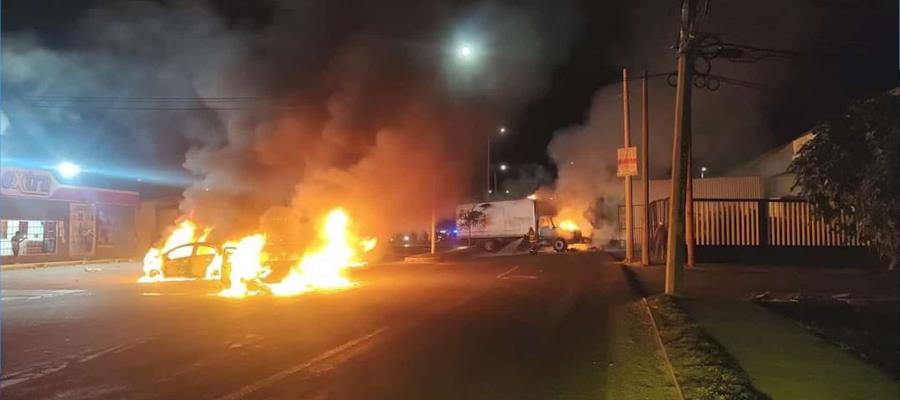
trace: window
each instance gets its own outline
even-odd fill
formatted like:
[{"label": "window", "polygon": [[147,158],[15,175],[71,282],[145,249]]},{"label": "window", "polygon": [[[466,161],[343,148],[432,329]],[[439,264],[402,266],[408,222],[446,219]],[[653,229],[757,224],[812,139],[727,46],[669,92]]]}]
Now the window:
[{"label": "window", "polygon": [[23,236],[19,243],[19,255],[53,254],[57,252],[58,234],[59,221],[23,220],[0,220],[0,255],[5,256],[13,256],[13,238],[17,232],[21,232]]}]

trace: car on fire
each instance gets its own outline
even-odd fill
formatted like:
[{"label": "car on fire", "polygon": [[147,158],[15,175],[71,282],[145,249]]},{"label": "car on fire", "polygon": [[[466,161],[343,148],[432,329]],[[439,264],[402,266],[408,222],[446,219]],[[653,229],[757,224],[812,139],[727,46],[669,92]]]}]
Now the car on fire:
[{"label": "car on fire", "polygon": [[170,278],[191,278],[198,279],[206,277],[216,257],[225,255],[226,251],[218,245],[206,242],[194,242],[181,245],[168,250],[160,256],[162,260],[161,269],[163,276]]}]

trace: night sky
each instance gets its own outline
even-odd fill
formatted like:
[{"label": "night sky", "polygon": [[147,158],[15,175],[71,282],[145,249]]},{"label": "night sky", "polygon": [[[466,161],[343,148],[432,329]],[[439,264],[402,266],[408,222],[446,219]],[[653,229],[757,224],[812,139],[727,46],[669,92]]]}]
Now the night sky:
[{"label": "night sky", "polygon": [[[495,157],[517,164],[541,164],[553,169],[545,149],[556,131],[585,121],[597,90],[621,80],[621,67],[660,73],[675,69],[672,49],[677,22],[678,1],[552,1],[498,2],[396,1],[365,5],[348,2],[307,2],[301,6],[316,17],[317,26],[307,31],[325,60],[356,32],[363,31],[370,36],[382,35],[414,59],[427,57],[431,48],[440,47],[473,9],[489,9],[491,18],[500,18],[507,6],[538,20],[542,59],[535,61],[539,84],[521,94],[493,98],[492,112],[484,126],[506,125],[512,133],[497,143]],[[897,86],[897,1],[806,0],[745,2],[737,0],[711,1],[710,13],[704,21],[704,30],[747,45],[797,52],[792,58],[761,61],[732,71],[727,60],[713,60],[713,70],[741,82],[735,87],[705,96],[724,96],[707,102],[746,96],[758,99],[758,106],[732,113],[727,118],[752,120],[758,134],[741,133],[742,139],[754,145],[731,147],[729,157],[714,157],[699,151],[698,159],[722,169],[750,158],[769,147],[792,139],[818,122],[842,110],[851,99]],[[60,54],[89,51],[91,42],[78,33],[87,14],[117,2],[56,0],[6,0],[2,2],[3,64],[8,64],[7,37],[28,35],[33,45]],[[126,127],[111,119],[98,119],[95,126],[81,121],[82,134],[112,142],[118,155],[104,161],[109,169],[151,169],[177,173],[191,139],[168,139],[163,151],[128,145]],[[218,0],[209,2],[210,17],[223,20],[225,27],[251,36],[277,24],[284,9],[298,6],[302,2]],[[61,153],[42,150],[43,144],[22,128],[3,136],[4,158],[37,158],[52,163]],[[91,146],[80,138],[60,134],[54,143],[66,143],[77,157],[86,158]],[[281,45],[256,47],[252,56],[263,59],[272,55],[278,68],[295,59],[274,57]],[[109,93],[76,92],[54,88],[50,81],[40,92],[45,95],[61,93],[103,97]],[[4,80],[4,101],[29,96]],[[21,119],[14,110],[4,108],[13,129]],[[184,2],[146,1],[167,8],[183,7]],[[695,106],[695,117],[706,118],[703,101]],[[123,96],[154,96],[158,93],[118,93]],[[230,92],[227,96],[254,96],[258,93]],[[279,93],[280,82],[271,82],[273,96]],[[671,132],[653,132],[667,141]],[[633,117],[639,112],[635,91]],[[515,70],[516,57],[506,61]],[[302,83],[290,84],[295,88],[305,88]]]}]

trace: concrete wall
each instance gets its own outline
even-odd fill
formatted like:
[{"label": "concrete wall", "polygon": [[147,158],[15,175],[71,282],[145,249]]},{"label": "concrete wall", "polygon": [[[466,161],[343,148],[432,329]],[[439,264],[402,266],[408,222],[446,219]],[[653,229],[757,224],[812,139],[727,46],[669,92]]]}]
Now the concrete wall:
[{"label": "concrete wall", "polygon": [[178,199],[170,198],[141,201],[136,213],[137,252],[141,254],[145,253],[149,248],[157,244],[161,241],[165,232],[169,227],[173,226],[176,219],[180,214],[178,207]]}]

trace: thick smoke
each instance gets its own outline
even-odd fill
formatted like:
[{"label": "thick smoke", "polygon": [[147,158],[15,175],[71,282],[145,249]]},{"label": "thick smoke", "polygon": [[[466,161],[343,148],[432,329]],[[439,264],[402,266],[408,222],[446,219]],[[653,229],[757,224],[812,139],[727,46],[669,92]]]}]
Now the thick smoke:
[{"label": "thick smoke", "polygon": [[[451,214],[453,204],[474,191],[476,157],[480,157],[486,134],[543,87],[543,75],[565,52],[570,23],[567,11],[555,11],[558,18],[547,22],[540,10],[492,5],[452,9],[413,2],[386,14],[384,5],[269,2],[259,6],[261,15],[248,19],[222,12],[215,2],[174,1],[169,3],[135,2],[102,2],[76,23],[71,44],[64,49],[50,48],[36,35],[24,31],[4,38],[4,83],[20,99],[3,109],[10,117],[9,132],[20,132],[38,142],[49,141],[61,126],[91,144],[102,143],[100,154],[122,154],[119,160],[159,168],[180,162],[195,182],[185,190],[181,208],[185,215],[214,230],[221,240],[261,229],[287,242],[304,242],[314,231],[311,226],[331,207],[345,207],[365,234],[379,234],[426,227],[433,208],[441,215]],[[479,46],[478,57],[464,62],[458,59],[455,48],[465,40]]]},{"label": "thick smoke", "polygon": [[[841,80],[839,71],[832,67],[812,64],[826,51],[834,51],[828,41],[834,35],[818,33],[829,24],[843,23],[855,27],[846,31],[858,33],[859,21],[838,8],[804,3],[787,9],[773,1],[765,6],[754,3],[713,6],[703,21],[703,31],[717,34],[723,41],[799,52],[796,58],[749,63],[731,63],[722,59],[713,60],[711,73],[752,83],[748,85],[723,82],[717,91],[693,89],[693,150],[695,175],[700,166],[708,166],[712,175],[726,174],[728,168],[777,144],[775,137],[801,135],[808,126],[802,126],[792,133],[775,132],[773,127],[782,112],[777,105],[820,96],[823,88],[838,94],[844,89],[833,86]],[[623,103],[621,77],[615,82],[596,91],[590,109],[586,110],[584,123],[555,131],[547,150],[558,171],[558,181],[541,191],[559,202],[561,217],[576,219],[580,225],[600,229],[603,241],[615,235],[610,227],[618,225],[618,206],[623,203],[624,184],[615,171],[616,148],[623,147]],[[665,179],[670,172],[675,90],[667,84],[665,73],[675,70],[675,55],[672,49],[678,30],[678,2],[635,1],[625,24],[629,29],[621,46],[613,49],[614,57],[629,69],[631,144],[640,148],[641,111],[639,74],[645,69],[652,75],[664,73],[649,80],[650,179]],[[634,179],[634,199],[639,203],[640,177]],[[827,117],[828,110],[809,110],[818,118]]]}]

